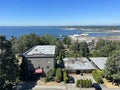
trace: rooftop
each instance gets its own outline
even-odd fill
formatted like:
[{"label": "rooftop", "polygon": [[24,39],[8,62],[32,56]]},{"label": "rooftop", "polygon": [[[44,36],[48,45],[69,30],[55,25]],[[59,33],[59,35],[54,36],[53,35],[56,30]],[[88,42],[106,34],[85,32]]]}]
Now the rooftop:
[{"label": "rooftop", "polygon": [[35,46],[24,53],[24,55],[29,55],[27,56],[32,55],[54,55],[55,53],[55,45],[37,45],[39,46]]},{"label": "rooftop", "polygon": [[91,61],[100,69],[104,69],[106,61],[107,61],[107,57],[93,57],[95,58],[90,58]]},{"label": "rooftop", "polygon": [[82,70],[87,70],[96,69],[92,64],[87,58],[64,58],[63,61],[64,61],[65,69],[75,70],[79,70],[77,69]]}]

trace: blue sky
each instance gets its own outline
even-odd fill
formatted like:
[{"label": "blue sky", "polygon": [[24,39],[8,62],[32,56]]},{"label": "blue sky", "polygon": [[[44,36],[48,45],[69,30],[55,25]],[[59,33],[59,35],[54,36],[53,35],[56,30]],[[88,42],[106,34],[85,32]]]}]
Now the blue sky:
[{"label": "blue sky", "polygon": [[42,26],[55,25],[120,25],[120,0],[0,0],[0,26],[21,26],[38,25]]}]

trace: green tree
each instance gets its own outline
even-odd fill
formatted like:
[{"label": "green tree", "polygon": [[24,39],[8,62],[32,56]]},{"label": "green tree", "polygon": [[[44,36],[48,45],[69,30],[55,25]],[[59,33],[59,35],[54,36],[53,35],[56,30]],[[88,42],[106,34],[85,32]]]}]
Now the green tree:
[{"label": "green tree", "polygon": [[24,80],[22,81],[26,80],[26,79],[28,75],[28,70],[27,63],[28,62],[24,61],[24,58],[20,66],[20,80]]},{"label": "green tree", "polygon": [[[97,43],[96,42],[95,51],[93,54],[92,52],[93,56],[95,56],[100,57],[100,56],[104,57],[108,57],[113,51],[118,50],[120,49],[120,41],[116,41],[108,40],[99,39]],[[98,52],[96,52],[96,51],[97,51]]]},{"label": "green tree", "polygon": [[15,53],[23,54],[24,52],[36,45],[41,45],[46,44],[46,41],[44,37],[44,39],[41,37],[40,37],[37,35],[33,33],[31,33],[27,35],[23,35],[19,38],[11,37],[10,42],[11,40],[12,46],[12,47]]},{"label": "green tree", "polygon": [[11,44],[12,42],[12,47],[15,53],[23,54],[23,53],[34,46],[39,45],[55,45],[57,41],[57,38],[51,35],[47,34],[43,36],[39,36],[33,33],[29,33],[31,34],[27,34],[20,36],[22,37],[17,38],[13,36],[10,38]]},{"label": "green tree", "polygon": [[96,50],[98,50],[102,48],[105,44],[105,39],[104,41],[101,37],[96,44]]},{"label": "green tree", "polygon": [[78,78],[76,82],[76,87],[79,87],[80,85],[80,80]]},{"label": "green tree", "polygon": [[92,75],[96,82],[101,84],[102,83],[104,82],[102,81],[103,71],[101,70],[94,70],[93,72],[92,70]]},{"label": "green tree", "polygon": [[[11,89],[13,84],[15,84],[18,79],[19,71],[16,58],[15,57],[12,51],[12,46],[10,42],[11,41],[6,40],[6,37],[4,36],[0,36],[0,81],[1,85],[0,83],[0,89],[3,90],[9,88],[7,89]],[[11,87],[8,87],[9,86]]]},{"label": "green tree", "polygon": [[47,72],[46,76],[45,80],[47,81],[45,82],[53,81],[54,79],[55,73],[55,69],[51,69]]},{"label": "green tree", "polygon": [[47,34],[43,36],[46,43],[47,42],[49,43],[47,44],[54,45],[55,45],[57,41],[57,38],[52,35]]},{"label": "green tree", "polygon": [[56,43],[56,56],[62,55],[64,58],[65,55],[64,46],[63,42],[58,40]]},{"label": "green tree", "polygon": [[59,54],[56,59],[57,61],[57,66],[62,68],[63,66],[63,59],[62,61],[63,57],[62,59],[62,54]]},{"label": "green tree", "polygon": [[98,57],[102,56],[100,51],[99,50],[95,50],[91,52],[91,53],[93,57]]},{"label": "green tree", "polygon": [[70,50],[74,52],[74,53],[78,53],[80,51],[79,48],[79,44],[78,40],[76,41],[75,42],[71,44]]},{"label": "green tree", "polygon": [[63,79],[66,84],[68,81],[68,76],[66,71],[64,71],[63,74]]},{"label": "green tree", "polygon": [[88,42],[81,42],[79,48],[80,52],[83,57],[88,57],[89,55],[89,49],[87,43]]},{"label": "green tree", "polygon": [[75,57],[78,56],[88,57],[89,55],[89,50],[88,46],[86,42],[78,42],[78,39],[76,42],[72,43],[72,44],[70,48],[70,49],[75,55]]},{"label": "green tree", "polygon": [[56,72],[55,81],[58,82],[62,81],[62,72],[61,68],[57,68]]},{"label": "green tree", "polygon": [[[105,69],[104,69],[104,75],[107,79],[111,80],[112,82],[115,82],[118,83],[118,81],[120,81],[120,51],[115,51],[110,55],[105,65]],[[120,83],[120,82],[119,83]]]},{"label": "green tree", "polygon": [[66,38],[65,36],[63,40],[64,44],[66,44],[68,47],[68,49],[71,44],[71,40],[70,37],[66,36]]}]

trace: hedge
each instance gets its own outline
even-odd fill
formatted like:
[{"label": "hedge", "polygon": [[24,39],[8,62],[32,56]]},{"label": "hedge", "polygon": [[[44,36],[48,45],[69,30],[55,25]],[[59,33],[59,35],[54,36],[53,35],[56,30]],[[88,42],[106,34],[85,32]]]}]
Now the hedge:
[{"label": "hedge", "polygon": [[81,80],[78,79],[76,83],[76,87],[87,88],[93,87],[92,86],[92,80],[90,79],[79,79]]},{"label": "hedge", "polygon": [[55,81],[57,82],[61,82],[62,80],[62,69],[61,68],[57,68],[56,71]]},{"label": "hedge", "polygon": [[66,84],[68,81],[68,76],[66,71],[64,71],[63,74],[63,79]]},{"label": "hedge", "polygon": [[45,80],[47,82],[55,80],[54,79],[55,73],[55,69],[50,69],[47,73]]},{"label": "hedge", "polygon": [[100,84],[104,82],[102,81],[103,71],[101,70],[94,70],[93,72],[92,70],[92,75],[95,81]]}]

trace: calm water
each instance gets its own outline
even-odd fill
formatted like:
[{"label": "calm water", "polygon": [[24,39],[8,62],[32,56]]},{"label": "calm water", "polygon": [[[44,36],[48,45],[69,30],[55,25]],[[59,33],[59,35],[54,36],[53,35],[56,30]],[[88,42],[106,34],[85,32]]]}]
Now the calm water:
[{"label": "calm water", "polygon": [[[56,36],[63,35],[64,36],[76,34],[78,31],[78,30],[65,30],[59,27],[45,27],[41,26],[43,27],[39,26],[0,26],[0,34],[4,35],[8,38],[10,38],[12,36],[19,37],[24,34],[34,33],[38,35],[42,35],[49,34]],[[109,33],[105,33],[101,32],[102,33],[94,32],[88,32],[90,36],[109,36],[110,34]],[[79,30],[79,35],[80,34],[85,32],[86,31]]]}]

